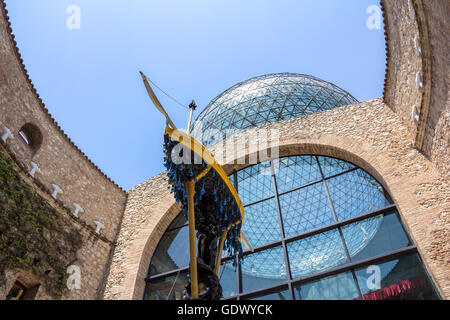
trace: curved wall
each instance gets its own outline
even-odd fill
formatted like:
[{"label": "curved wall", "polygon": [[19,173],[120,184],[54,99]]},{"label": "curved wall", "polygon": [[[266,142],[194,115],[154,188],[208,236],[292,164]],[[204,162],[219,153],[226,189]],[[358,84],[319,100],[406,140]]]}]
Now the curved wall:
[{"label": "curved wall", "polygon": [[450,35],[449,30],[450,2],[445,0],[431,1],[422,1],[423,7],[423,15],[427,19],[431,66],[431,86],[430,109],[424,134],[423,150],[432,160],[436,164],[443,174],[450,172],[450,148],[449,144],[450,140],[450,96],[449,92],[450,88]]},{"label": "curved wall", "polygon": [[[70,293],[73,297],[92,298],[100,297],[109,259],[120,224],[127,193],[104,175],[70,140],[50,115],[33,86],[27,74],[12,34],[4,2],[0,1],[1,12],[0,17],[0,134],[2,147],[14,158],[23,173],[28,177],[31,184],[37,190],[45,192],[51,202],[61,211],[65,211],[71,218],[73,223],[85,230],[85,239],[76,262],[81,268],[83,289]],[[28,145],[19,132],[21,130],[27,134]],[[35,130],[22,129],[26,124]],[[36,136],[39,144],[32,143]]]},{"label": "curved wall", "polygon": [[450,169],[450,148],[449,144],[450,138],[450,111],[449,88],[450,34],[448,28],[448,18],[450,14],[450,3],[445,0],[426,1],[422,0],[381,0],[385,22],[387,64],[384,93],[384,100],[401,118],[408,127],[414,140],[414,146],[428,157],[444,175],[448,176]]}]

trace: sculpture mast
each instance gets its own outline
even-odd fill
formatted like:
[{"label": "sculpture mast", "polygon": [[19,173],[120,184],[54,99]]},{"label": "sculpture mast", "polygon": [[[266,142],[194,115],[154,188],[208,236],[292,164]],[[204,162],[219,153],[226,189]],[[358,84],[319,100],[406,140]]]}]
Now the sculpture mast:
[{"label": "sculpture mast", "polygon": [[[237,254],[242,257],[241,237],[248,249],[252,250],[241,231],[244,220],[244,212],[242,204],[236,190],[223,169],[206,147],[189,134],[193,115],[196,105],[193,100],[189,106],[190,112],[186,132],[178,130],[160,103],[143,73],[141,72],[142,79],[149,95],[156,108],[165,116],[167,125],[164,132],[165,166],[174,197],[181,205],[182,209],[187,215],[189,225],[190,283],[186,288],[185,299],[220,299],[222,295],[222,289],[220,284],[219,273],[222,251],[226,247],[230,255]],[[183,157],[182,161],[175,161],[174,157]],[[194,157],[201,157],[201,162],[194,161]],[[198,258],[196,244],[196,230],[198,241]]]}]

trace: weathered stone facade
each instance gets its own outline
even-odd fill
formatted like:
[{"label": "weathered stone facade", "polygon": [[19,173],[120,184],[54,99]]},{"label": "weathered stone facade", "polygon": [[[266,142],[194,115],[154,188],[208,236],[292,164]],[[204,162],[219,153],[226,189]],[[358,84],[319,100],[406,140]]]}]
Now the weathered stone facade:
[{"label": "weathered stone facade", "polygon": [[386,104],[392,108],[408,126],[409,131],[412,136],[417,135],[417,128],[422,104],[423,86],[422,57],[421,52],[422,52],[418,25],[416,19],[412,1],[383,1],[386,32],[387,36],[388,67],[385,82],[385,90],[384,97]]},{"label": "weathered stone facade", "polygon": [[[382,0],[386,28],[387,64],[384,98],[330,110],[305,117],[282,121],[265,127],[251,129],[241,134],[257,139],[259,131],[269,128],[278,130],[280,134],[279,146],[280,156],[307,154],[315,154],[335,157],[354,163],[370,173],[389,191],[398,208],[401,217],[419,252],[430,275],[443,298],[450,299],[450,195],[449,191],[450,147],[448,80],[449,45],[448,36],[449,3],[445,0]],[[82,242],[74,264],[81,268],[81,289],[68,291],[62,299],[143,299],[145,279],[152,255],[163,233],[180,209],[170,194],[164,172],[125,192],[108,178],[74,145],[48,113],[27,75],[12,35],[5,9],[4,1],[0,0],[0,146],[9,154],[22,178],[31,187],[50,205],[63,214],[80,234]],[[23,270],[7,270],[5,283],[0,283],[0,298],[4,297],[16,279],[33,286],[42,282]],[[243,167],[234,163],[233,159],[222,163],[229,174]],[[44,287],[40,287],[35,299],[50,299]],[[252,153],[246,145],[238,145],[237,149],[248,157]],[[218,145],[212,150],[220,160],[223,146]],[[20,136],[19,131],[25,133],[28,143]]]},{"label": "weathered stone facade", "polygon": [[[64,299],[95,299],[101,297],[103,289],[104,280],[113,246],[113,243],[100,234],[96,233],[94,229],[79,219],[73,216],[69,209],[64,207],[61,202],[54,199],[45,188],[45,187],[28,175],[25,171],[21,170],[19,162],[12,155],[10,160],[15,161],[16,170],[20,175],[22,180],[29,186],[50,206],[62,214],[63,218],[75,228],[81,238],[82,243],[81,248],[77,251],[76,260],[70,263],[80,268],[81,289],[66,291],[62,297]],[[32,277],[35,283],[42,284],[42,278],[46,276],[42,274],[41,279],[37,276],[32,276],[32,271],[28,270],[13,269],[6,272],[6,283],[0,283],[0,298],[4,298],[16,279],[19,279],[22,283],[24,277],[17,277],[17,275],[25,273],[27,278]],[[49,297],[45,287],[41,285],[36,295],[36,299],[45,299]],[[0,146],[3,150],[7,150],[3,144]]]},{"label": "weathered stone facade", "polygon": [[[70,217],[82,236],[83,244],[74,263],[81,268],[82,289],[70,291],[65,298],[84,299],[93,299],[101,297],[114,242],[119,228],[127,193],[108,178],[73,144],[49,114],[29,79],[19,54],[10,27],[4,2],[0,1],[1,12],[0,17],[0,133],[2,144],[16,161],[18,170],[27,177],[28,184],[32,186],[57,209]],[[0,292],[0,298],[7,294],[3,288]],[[28,142],[18,133],[22,130]],[[29,131],[25,125],[34,130]],[[38,297],[46,294],[38,293]],[[0,287],[5,288],[3,283]]]},{"label": "weathered stone facade", "polygon": [[444,174],[450,172],[450,165],[448,159],[450,159],[450,150],[449,146],[450,138],[450,96],[449,92],[450,68],[450,52],[449,48],[450,38],[450,3],[447,1],[423,1],[424,16],[427,17],[431,56],[431,90],[430,109],[426,126],[424,139],[423,150],[425,154],[429,157]]},{"label": "weathered stone facade", "polygon": [[166,180],[165,173],[161,173],[130,190],[121,228],[119,235],[105,292],[104,299],[143,299],[145,281],[142,280],[146,277],[152,255],[162,235],[170,223],[181,210],[171,194]]},{"label": "weathered stone facade", "polygon": [[449,26],[450,4],[445,0],[427,1],[417,0],[391,1],[381,0],[385,20],[387,55],[387,66],[384,95],[384,101],[399,115],[410,130],[411,135],[415,137],[414,146],[423,152],[445,176],[450,172],[449,158],[450,154],[449,144],[450,138],[449,121],[450,117],[449,86]]}]

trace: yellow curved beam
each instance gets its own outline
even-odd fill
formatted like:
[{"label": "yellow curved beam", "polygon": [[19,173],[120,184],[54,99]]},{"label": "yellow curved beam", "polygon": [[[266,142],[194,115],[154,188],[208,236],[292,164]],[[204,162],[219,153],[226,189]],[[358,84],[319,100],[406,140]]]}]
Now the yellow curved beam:
[{"label": "yellow curved beam", "polygon": [[215,271],[218,277],[219,275],[221,262],[222,254],[223,249],[224,245],[227,235],[228,231],[224,231],[221,236],[219,243],[219,247],[216,264]]},{"label": "yellow curved beam", "polygon": [[[187,147],[199,156],[218,173],[225,183],[233,196],[237,204],[240,211],[241,220],[232,225],[242,224],[240,225],[243,226],[244,220],[244,211],[242,203],[235,188],[234,187],[223,169],[214,157],[212,153],[200,142],[190,135],[183,131],[170,127],[166,125],[165,130],[165,134],[169,135],[173,141],[177,141]],[[228,231],[230,228],[228,226]]]}]

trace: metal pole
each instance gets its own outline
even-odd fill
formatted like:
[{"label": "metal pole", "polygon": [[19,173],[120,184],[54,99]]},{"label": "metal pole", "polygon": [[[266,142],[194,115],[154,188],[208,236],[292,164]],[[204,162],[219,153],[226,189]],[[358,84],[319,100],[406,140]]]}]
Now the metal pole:
[{"label": "metal pole", "polygon": [[196,105],[194,100],[193,99],[189,106],[190,110],[190,111],[187,127],[187,133],[189,134],[190,132],[191,124],[194,110],[196,109]]},{"label": "metal pole", "polygon": [[195,235],[195,214],[194,205],[195,183],[192,179],[186,183],[186,187],[188,195],[188,210],[189,232],[189,236],[190,258],[190,267],[191,289],[191,295],[192,299],[198,299],[199,295],[198,290],[198,285],[197,262],[196,246]]},{"label": "metal pole", "polygon": [[219,248],[218,253],[215,270],[216,274],[219,276],[220,267],[222,255],[224,244],[225,241],[227,236],[227,231],[224,231],[221,236],[221,238],[219,244]]}]

